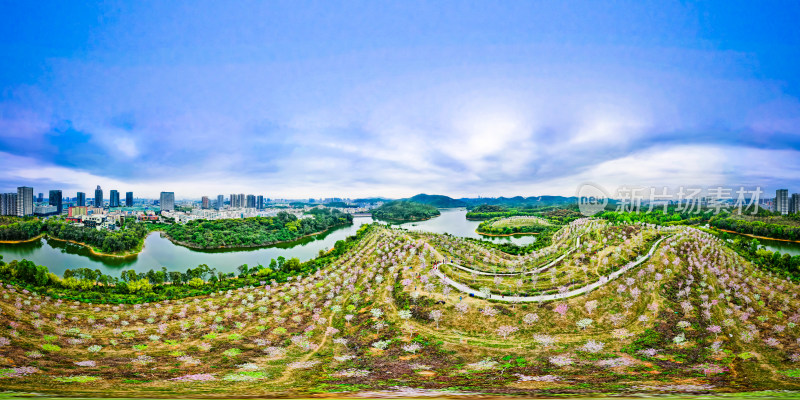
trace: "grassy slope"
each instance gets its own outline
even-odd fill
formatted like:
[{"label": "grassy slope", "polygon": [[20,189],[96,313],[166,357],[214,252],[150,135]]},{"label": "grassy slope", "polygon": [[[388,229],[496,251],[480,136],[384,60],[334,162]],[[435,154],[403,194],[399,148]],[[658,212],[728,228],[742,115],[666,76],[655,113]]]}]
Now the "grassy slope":
[{"label": "grassy slope", "polygon": [[518,227],[538,225],[549,225],[549,223],[542,219],[534,217],[513,217],[511,218],[506,218],[496,221],[492,223],[492,227],[498,228],[511,227],[509,228]]},{"label": "grassy slope", "polygon": [[[371,233],[351,253],[329,269],[288,284],[239,290],[212,296],[139,306],[65,304],[5,288],[0,295],[0,335],[10,342],[0,349],[2,368],[34,367],[39,370],[25,376],[1,378],[4,389],[93,396],[170,396],[291,395],[400,386],[442,388],[495,393],[567,393],[649,391],[659,388],[699,391],[798,388],[798,380],[783,373],[797,367],[790,357],[798,352],[797,286],[766,276],[718,242],[692,229],[681,230],[665,243],[648,262],[588,295],[552,303],[519,305],[464,298],[465,312],[455,307],[462,295],[429,278],[432,264],[447,254],[502,269],[533,267],[541,256],[552,256],[581,233],[587,237],[581,250],[539,278],[538,286],[562,287],[570,274],[597,273],[598,268],[625,261],[637,248],[637,238],[656,233],[654,227],[621,228],[578,220],[553,237],[553,249],[522,257],[510,256],[453,238],[383,229]],[[170,380],[192,374],[209,374],[214,380],[184,383]],[[60,383],[53,378],[81,375],[98,379],[89,383]],[[604,343],[597,353],[582,348],[589,339]],[[520,377],[557,376],[556,382],[524,380]],[[497,331],[505,325],[519,329],[504,338]],[[573,363],[565,366],[555,365],[557,355]],[[610,367],[597,365],[608,360],[627,366]],[[584,318],[593,320],[585,329],[575,325]],[[554,310],[563,303],[568,307],[564,317]],[[76,366],[76,361],[95,361],[96,366]],[[679,345],[672,340],[682,334],[687,341]],[[89,352],[89,345],[103,346],[99,352]],[[433,311],[442,312],[438,322],[431,319]],[[720,326],[721,333],[708,332],[710,326]],[[638,352],[653,348],[653,356]],[[751,341],[746,332],[757,332]]]}]

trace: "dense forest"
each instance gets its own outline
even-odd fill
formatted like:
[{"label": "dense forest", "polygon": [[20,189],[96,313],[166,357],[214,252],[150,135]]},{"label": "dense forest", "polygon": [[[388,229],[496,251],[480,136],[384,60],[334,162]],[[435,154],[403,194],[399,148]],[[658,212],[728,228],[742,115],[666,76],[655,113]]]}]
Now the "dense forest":
[{"label": "dense forest", "polygon": [[408,201],[394,201],[386,203],[372,211],[373,217],[383,220],[396,221],[419,221],[429,219],[440,215],[439,210],[434,206]]},{"label": "dense forest", "polygon": [[310,210],[311,218],[299,218],[293,214],[281,212],[274,217],[255,217],[242,219],[200,220],[191,221],[185,224],[174,224],[166,226],[164,230],[169,238],[186,246],[199,248],[246,247],[264,246],[276,243],[294,240],[306,235],[324,231],[333,227],[352,223],[352,216],[339,211],[324,208]]},{"label": "dense forest", "polygon": [[83,227],[63,221],[53,219],[49,219],[44,223],[42,232],[47,234],[52,237],[64,240],[69,240],[90,245],[104,253],[113,253],[124,252],[141,248],[144,239],[147,235],[148,231],[144,224],[132,222],[127,222],[123,228],[112,231]]},{"label": "dense forest", "polygon": [[272,261],[268,267],[260,265],[251,267],[244,265],[238,267],[239,272],[238,276],[232,273],[222,273],[205,265],[187,269],[185,272],[161,270],[151,270],[147,272],[138,272],[131,270],[123,270],[119,278],[104,274],[99,270],[84,268],[65,271],[63,278],[49,272],[48,267],[36,265],[27,260],[4,262],[0,255],[0,281],[9,284],[18,284],[24,288],[56,298],[98,303],[124,303],[131,304],[151,302],[201,295],[253,285],[274,284],[287,281],[292,276],[312,273],[331,263],[351,248],[370,231],[372,225],[363,225],[354,236],[338,241],[330,252],[321,254],[316,258],[302,263],[296,258],[286,260],[282,257]]},{"label": "dense forest", "polygon": [[538,216],[544,218],[553,223],[560,224],[564,224],[581,217],[576,205],[545,206],[537,207],[509,207],[502,205],[495,205],[483,204],[472,209],[466,214],[466,218],[470,220],[485,220],[497,218],[506,218],[518,216]]},{"label": "dense forest", "polygon": [[54,238],[84,243],[104,253],[112,253],[123,252],[140,248],[148,231],[143,224],[128,221],[123,228],[114,231],[100,230],[75,225],[62,220],[52,219],[45,221],[34,219],[19,219],[15,222],[0,226],[0,240],[14,241],[31,239],[41,234],[46,234]]},{"label": "dense forest", "polygon": [[3,223],[0,227],[0,241],[18,241],[31,239],[41,234],[42,224],[39,220],[27,218],[25,219],[13,217],[4,217]]},{"label": "dense forest", "polygon": [[754,220],[748,220],[731,216],[726,214],[710,219],[709,224],[714,227],[720,229],[733,231],[741,233],[780,239],[800,241],[800,225],[788,224],[788,218],[773,219],[776,223],[772,223]]},{"label": "dense forest", "polygon": [[641,222],[662,225],[694,225],[707,222],[714,216],[714,210],[708,209],[696,213],[679,210],[676,207],[670,206],[665,213],[663,207],[654,209],[648,212],[645,208],[642,212],[630,212],[606,211],[594,216],[596,217],[606,219],[612,222],[623,223],[628,223]]},{"label": "dense forest", "polygon": [[467,211],[466,218],[472,220],[486,220],[496,218],[505,218],[515,216],[537,215],[540,210],[533,208],[513,208],[502,205],[492,205],[484,204]]}]

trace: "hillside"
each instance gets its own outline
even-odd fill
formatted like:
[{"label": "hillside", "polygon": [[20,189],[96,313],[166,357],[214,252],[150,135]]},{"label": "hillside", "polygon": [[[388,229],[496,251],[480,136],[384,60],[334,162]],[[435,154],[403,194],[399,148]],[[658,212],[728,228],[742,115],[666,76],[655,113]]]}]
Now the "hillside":
[{"label": "hillside", "polygon": [[506,235],[532,233],[540,233],[553,228],[547,220],[534,216],[516,216],[505,218],[494,218],[481,223],[476,230],[478,233],[490,235]]},{"label": "hillside", "polygon": [[466,207],[468,203],[462,202],[464,201],[454,199],[450,197],[442,195],[438,195],[418,194],[406,200],[418,203],[430,205],[439,208],[453,208]]},{"label": "hillside", "polygon": [[189,247],[206,249],[232,247],[249,247],[264,246],[276,243],[294,240],[306,235],[321,232],[336,226],[351,224],[353,217],[340,211],[324,208],[308,211],[313,217],[300,219],[295,215],[285,212],[280,212],[274,217],[257,217],[238,219],[200,220],[191,221],[185,224],[173,224],[166,226],[165,232],[170,239],[181,244]]},{"label": "hillside", "polygon": [[[56,299],[62,293],[57,279],[48,287],[24,289],[11,283],[29,273],[1,265],[0,329],[1,377],[4,390],[80,396],[164,396],[213,396],[234,391],[243,396],[297,396],[344,391],[371,391],[371,398],[398,387],[418,388],[426,396],[446,388],[472,394],[533,395],[572,394],[583,395],[685,392],[702,393],[800,389],[798,285],[759,269],[719,240],[690,226],[663,227],[645,224],[613,224],[599,219],[579,219],[553,233],[551,245],[524,256],[513,256],[458,237],[370,226],[321,262],[297,269],[297,275],[264,279],[245,277],[215,284],[196,297],[131,305],[88,304]],[[107,290],[90,286],[84,290]]]},{"label": "hillside", "polygon": [[417,221],[426,220],[434,217],[440,215],[439,210],[434,206],[408,201],[393,201],[384,204],[376,209],[372,210],[373,217],[383,220],[394,221]]}]

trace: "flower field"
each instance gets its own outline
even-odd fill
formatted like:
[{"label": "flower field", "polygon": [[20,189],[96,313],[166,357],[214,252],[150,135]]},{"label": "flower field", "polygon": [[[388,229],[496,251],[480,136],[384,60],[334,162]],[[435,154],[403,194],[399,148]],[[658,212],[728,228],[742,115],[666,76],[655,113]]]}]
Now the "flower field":
[{"label": "flower field", "polygon": [[759,269],[714,237],[693,228],[611,223],[596,219],[575,219],[553,234],[551,246],[518,257],[456,237],[375,226],[357,244],[331,264],[311,274],[293,276],[287,283],[272,282],[195,297],[144,304],[95,304],[65,301],[5,283],[0,291],[0,387],[11,391],[80,396],[202,396],[304,396],[330,392],[381,391],[399,387],[495,394],[580,394],[599,393],[732,392],[771,389],[800,389],[800,317],[797,285]]}]

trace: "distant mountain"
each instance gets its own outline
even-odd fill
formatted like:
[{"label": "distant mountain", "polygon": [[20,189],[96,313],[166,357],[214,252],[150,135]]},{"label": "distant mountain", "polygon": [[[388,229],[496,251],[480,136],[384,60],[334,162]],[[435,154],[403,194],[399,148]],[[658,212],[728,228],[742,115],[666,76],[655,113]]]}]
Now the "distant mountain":
[{"label": "distant mountain", "polygon": [[370,198],[364,198],[356,199],[352,200],[353,203],[358,204],[372,204],[380,202],[387,202],[393,200],[391,199],[380,197],[372,197]]},{"label": "distant mountain", "polygon": [[468,209],[481,205],[488,205],[529,208],[538,207],[560,205],[568,205],[577,203],[577,197],[551,196],[533,196],[529,197],[515,196],[516,197],[478,198],[463,198],[459,200],[467,204]]},{"label": "distant mountain", "polygon": [[[466,207],[471,209],[481,205],[488,205],[501,206],[513,208],[531,208],[553,206],[565,206],[577,204],[577,197],[553,196],[549,195],[525,197],[521,196],[507,197],[499,197],[491,198],[487,197],[477,198],[461,198],[457,199],[443,195],[419,194],[402,200],[412,201],[417,203],[431,205],[438,208],[451,208]],[[375,198],[355,199],[354,203],[366,203],[387,202],[392,200],[390,199],[376,197]],[[614,204],[614,200],[609,200],[609,204]]]},{"label": "distant mountain", "polygon": [[419,194],[407,199],[417,203],[431,205],[438,208],[451,208],[466,207],[467,203],[460,200],[454,199],[450,197],[442,195],[437,195]]}]

